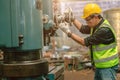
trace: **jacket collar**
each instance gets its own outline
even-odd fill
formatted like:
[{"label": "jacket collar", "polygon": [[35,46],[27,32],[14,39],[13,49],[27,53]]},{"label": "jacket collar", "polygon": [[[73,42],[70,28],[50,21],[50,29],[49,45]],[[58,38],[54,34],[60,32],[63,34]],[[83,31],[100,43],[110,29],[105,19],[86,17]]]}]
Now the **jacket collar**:
[{"label": "jacket collar", "polygon": [[93,29],[93,33],[104,21],[103,17],[102,19]]}]

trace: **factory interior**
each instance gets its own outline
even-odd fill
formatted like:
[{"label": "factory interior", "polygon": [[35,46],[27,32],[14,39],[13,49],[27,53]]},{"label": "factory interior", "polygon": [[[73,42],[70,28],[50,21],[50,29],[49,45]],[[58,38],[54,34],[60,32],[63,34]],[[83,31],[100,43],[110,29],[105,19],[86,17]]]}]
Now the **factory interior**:
[{"label": "factory interior", "polygon": [[[94,76],[95,72],[92,65],[91,61],[91,57],[89,47],[79,44],[60,29],[60,24],[65,23],[68,25],[69,30],[70,30],[74,33],[83,38],[90,36],[90,34],[83,34],[78,30],[73,26],[75,26],[72,22],[71,18],[74,14],[74,18],[79,20],[82,24],[86,24],[86,21],[82,18],[84,6],[89,3],[93,3],[97,4],[101,7],[102,11],[101,15],[108,20],[114,29],[116,34],[118,50],[118,56],[119,58],[120,50],[120,0],[0,0],[0,80],[94,80]],[[118,66],[117,79],[118,80],[120,80],[120,69]],[[68,17],[69,22],[67,23],[64,18],[65,15],[69,16]]]}]

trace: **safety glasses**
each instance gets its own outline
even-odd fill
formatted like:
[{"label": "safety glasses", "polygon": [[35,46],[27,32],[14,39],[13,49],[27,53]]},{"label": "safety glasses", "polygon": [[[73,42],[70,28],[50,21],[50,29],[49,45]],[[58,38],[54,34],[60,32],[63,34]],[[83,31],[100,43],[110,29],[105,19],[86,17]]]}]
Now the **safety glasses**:
[{"label": "safety glasses", "polygon": [[87,22],[94,18],[94,15],[92,15],[88,17],[84,20]]}]

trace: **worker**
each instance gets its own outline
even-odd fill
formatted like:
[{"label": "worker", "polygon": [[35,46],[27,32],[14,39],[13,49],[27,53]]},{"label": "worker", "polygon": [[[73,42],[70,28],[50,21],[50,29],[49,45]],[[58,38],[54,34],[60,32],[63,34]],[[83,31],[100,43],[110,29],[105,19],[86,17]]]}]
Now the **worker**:
[{"label": "worker", "polygon": [[[70,31],[68,28],[66,28],[67,25],[63,23],[60,24],[60,29],[67,34],[67,36],[71,38],[80,44],[84,46],[86,46],[90,48],[91,58],[91,62],[95,68],[95,73],[94,80],[116,80],[116,76],[118,68],[119,62],[118,51],[117,46],[117,42],[115,33],[113,28],[107,20],[103,18],[101,14],[102,12],[102,10],[98,4],[93,3],[90,3],[86,4],[83,11],[83,15],[82,18],[86,21],[87,25],[84,25],[73,16],[70,18],[73,23],[75,26],[81,33],[86,34],[90,34],[90,36],[83,38]],[[66,15],[65,18],[66,22],[68,22],[68,15]]]}]

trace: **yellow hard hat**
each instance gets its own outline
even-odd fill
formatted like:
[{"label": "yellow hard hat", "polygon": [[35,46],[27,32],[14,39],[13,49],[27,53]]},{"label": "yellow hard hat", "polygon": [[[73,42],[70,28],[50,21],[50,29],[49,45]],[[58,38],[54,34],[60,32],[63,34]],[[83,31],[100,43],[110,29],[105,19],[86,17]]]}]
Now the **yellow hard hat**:
[{"label": "yellow hard hat", "polygon": [[88,4],[84,7],[82,19],[83,17],[84,19],[91,15],[95,13],[99,13],[97,14],[101,13],[102,10],[101,10],[100,6],[94,3],[90,3]]}]

